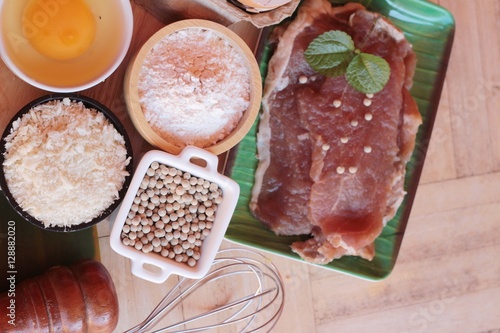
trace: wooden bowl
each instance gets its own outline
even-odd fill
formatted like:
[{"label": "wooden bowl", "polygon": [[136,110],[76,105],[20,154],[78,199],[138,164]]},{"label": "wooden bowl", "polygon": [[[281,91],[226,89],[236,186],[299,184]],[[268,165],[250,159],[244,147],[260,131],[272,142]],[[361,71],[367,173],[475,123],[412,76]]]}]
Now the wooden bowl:
[{"label": "wooden bowl", "polygon": [[140,103],[138,88],[139,82],[139,75],[145,59],[153,47],[166,36],[183,29],[196,28],[208,29],[224,40],[229,42],[232,47],[239,52],[245,61],[245,66],[247,70],[250,82],[250,94],[249,105],[235,129],[224,138],[212,145],[207,147],[201,147],[216,155],[223,153],[239,143],[251,128],[258,114],[262,95],[262,82],[259,67],[255,58],[252,52],[244,41],[235,33],[224,26],[217,23],[205,20],[195,19],[189,19],[176,22],[163,28],[153,35],[142,47],[130,63],[125,74],[124,87],[124,94],[128,112],[135,127],[144,139],[154,146],[170,153],[177,154],[184,148],[168,141],[155,132],[146,119]]}]

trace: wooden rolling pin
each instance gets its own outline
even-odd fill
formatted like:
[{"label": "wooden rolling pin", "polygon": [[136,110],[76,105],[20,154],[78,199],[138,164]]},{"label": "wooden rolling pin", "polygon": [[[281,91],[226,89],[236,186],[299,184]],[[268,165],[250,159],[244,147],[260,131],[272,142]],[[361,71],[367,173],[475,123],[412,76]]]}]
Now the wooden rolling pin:
[{"label": "wooden rolling pin", "polygon": [[14,293],[8,291],[0,296],[0,332],[7,332],[30,333],[36,332],[47,333],[51,332],[106,333],[111,332],[116,328],[118,320],[118,301],[115,287],[107,270],[98,260],[86,259],[69,266],[57,266],[50,268],[43,274],[23,281],[16,286]]}]

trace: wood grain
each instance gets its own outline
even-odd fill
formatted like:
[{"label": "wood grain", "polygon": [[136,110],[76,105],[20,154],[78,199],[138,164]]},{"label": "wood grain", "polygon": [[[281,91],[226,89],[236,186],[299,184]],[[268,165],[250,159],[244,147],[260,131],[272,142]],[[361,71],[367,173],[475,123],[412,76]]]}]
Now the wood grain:
[{"label": "wood grain", "polygon": [[[432,332],[500,333],[500,205],[500,112],[500,2],[496,0],[434,0],[450,10],[456,19],[455,41],[435,126],[417,195],[395,269],[387,279],[376,283],[366,281],[266,253],[279,269],[285,282],[286,298],[284,313],[273,332],[293,333],[368,332]],[[157,303],[177,281],[177,276],[170,277],[165,284],[156,285],[131,276],[129,262],[109,249],[109,223],[102,223],[98,227],[101,259],[112,275],[120,300],[120,318],[116,332],[121,332],[137,324],[149,314]],[[23,84],[0,63],[0,121],[3,126],[13,114],[28,101],[45,93]],[[122,89],[124,66],[102,84],[83,93],[102,101],[117,113],[129,132],[138,137],[126,112]],[[164,24],[134,4],[135,33],[131,49],[125,63],[130,60],[130,55]],[[188,308],[178,307],[162,324],[182,319]],[[134,149],[138,152],[148,149],[149,144],[136,139]],[[197,297],[200,304],[211,301],[212,295],[200,293]],[[220,292],[234,290],[241,285],[226,285]],[[223,247],[232,247],[236,245],[225,242]],[[246,41],[256,38],[253,32]]]}]

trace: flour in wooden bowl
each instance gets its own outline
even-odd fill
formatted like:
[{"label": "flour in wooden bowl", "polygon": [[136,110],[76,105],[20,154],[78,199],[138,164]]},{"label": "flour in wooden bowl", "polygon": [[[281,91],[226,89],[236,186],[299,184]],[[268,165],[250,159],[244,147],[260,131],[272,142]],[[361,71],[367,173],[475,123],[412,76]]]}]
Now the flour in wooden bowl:
[{"label": "flour in wooden bowl", "polygon": [[163,139],[181,148],[191,144],[202,148],[213,145],[223,139],[235,129],[250,104],[250,78],[243,55],[228,42],[211,30],[200,27],[193,27],[179,30],[164,37],[151,49],[145,58],[139,74],[138,91],[141,108],[150,127]]}]

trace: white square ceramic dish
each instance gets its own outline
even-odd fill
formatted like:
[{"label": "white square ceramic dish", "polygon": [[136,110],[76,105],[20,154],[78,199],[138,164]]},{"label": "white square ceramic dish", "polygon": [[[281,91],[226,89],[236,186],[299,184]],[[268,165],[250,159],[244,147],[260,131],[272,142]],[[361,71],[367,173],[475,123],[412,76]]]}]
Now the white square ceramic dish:
[{"label": "white square ceramic dish", "polygon": [[[137,167],[128,190],[119,209],[114,221],[110,237],[110,245],[113,250],[131,260],[131,270],[134,275],[149,281],[162,284],[170,275],[175,274],[194,279],[203,277],[209,270],[223,239],[236,205],[240,191],[238,184],[231,179],[219,173],[217,169],[218,165],[218,157],[210,152],[196,147],[188,146],[178,155],[174,155],[158,150],[149,151],[141,159]],[[222,191],[222,200],[217,209],[210,234],[203,240],[200,250],[201,255],[196,265],[192,267],[183,262],[178,262],[154,252],[145,253],[122,242],[122,231],[127,219],[131,207],[145,175],[152,162],[157,162],[183,171],[216,184]],[[205,162],[199,163],[200,160]]]}]

